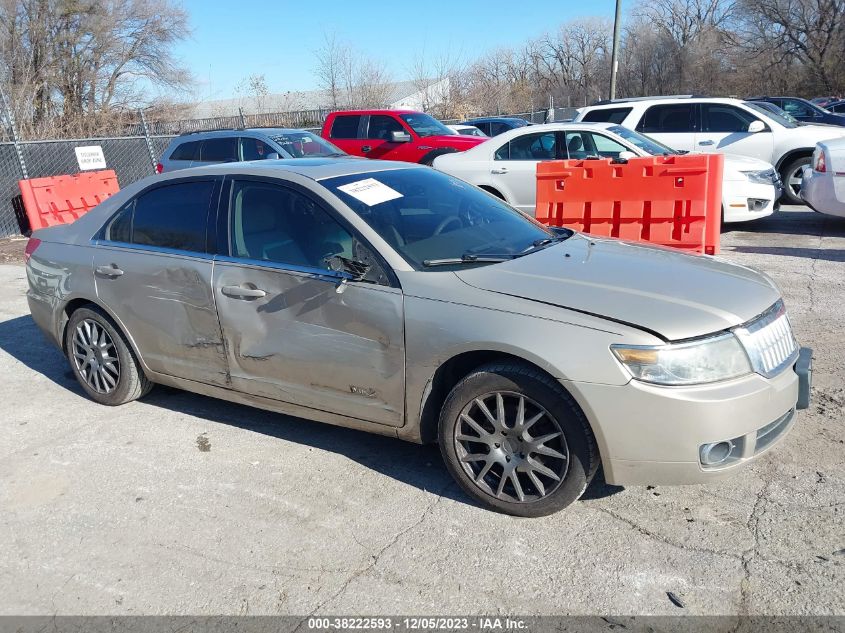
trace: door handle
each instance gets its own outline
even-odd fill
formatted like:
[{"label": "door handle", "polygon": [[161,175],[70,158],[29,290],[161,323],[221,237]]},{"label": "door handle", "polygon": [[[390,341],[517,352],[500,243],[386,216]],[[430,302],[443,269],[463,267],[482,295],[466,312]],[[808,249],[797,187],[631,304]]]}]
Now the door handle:
[{"label": "door handle", "polygon": [[701,146],[707,146],[714,145],[715,142],[712,140],[705,140],[703,141],[699,141],[698,145],[699,144]]},{"label": "door handle", "polygon": [[96,267],[95,272],[99,275],[107,277],[111,277],[115,278],[123,275],[124,271],[118,268],[116,264],[110,264],[112,265],[105,266],[105,265]]},{"label": "door handle", "polygon": [[491,169],[491,174],[504,174],[508,173],[508,169],[505,167],[500,167],[502,168],[497,168]]},{"label": "door handle", "polygon": [[249,299],[260,298],[266,296],[266,292],[258,288],[253,288],[241,286],[223,286],[220,291],[226,296],[237,299]]},{"label": "door handle", "polygon": [[366,153],[371,151],[372,147],[368,145],[365,145],[361,147],[362,152]]}]

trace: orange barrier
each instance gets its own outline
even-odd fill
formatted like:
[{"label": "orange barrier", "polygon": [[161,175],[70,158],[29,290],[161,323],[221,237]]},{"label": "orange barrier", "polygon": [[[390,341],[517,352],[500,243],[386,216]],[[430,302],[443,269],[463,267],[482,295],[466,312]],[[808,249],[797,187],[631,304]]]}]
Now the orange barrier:
[{"label": "orange barrier", "polygon": [[32,230],[73,222],[104,200],[119,191],[119,187],[116,174],[113,170],[102,170],[77,174],[20,180],[19,184],[24,208]]},{"label": "orange barrier", "polygon": [[719,252],[724,157],[720,154],[696,154],[692,155],[640,158],[630,159],[626,164],[614,163],[609,160],[570,160],[540,162],[537,167],[537,201],[535,215],[540,222],[552,226],[565,226],[591,234],[669,246],[691,252],[714,254]]}]

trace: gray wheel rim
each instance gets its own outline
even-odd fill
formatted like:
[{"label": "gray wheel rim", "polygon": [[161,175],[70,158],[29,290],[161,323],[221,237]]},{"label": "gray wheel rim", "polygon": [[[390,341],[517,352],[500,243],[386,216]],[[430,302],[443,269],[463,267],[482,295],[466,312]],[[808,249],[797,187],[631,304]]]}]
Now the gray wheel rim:
[{"label": "gray wheel rim", "polygon": [[792,171],[788,176],[787,181],[787,185],[792,193],[796,196],[798,196],[800,192],[803,176],[803,170],[806,164],[801,164],[798,168]]},{"label": "gray wheel rim", "polygon": [[515,503],[528,503],[537,501],[552,494],[566,477],[569,463],[569,452],[565,437],[557,420],[535,401],[521,394],[497,390],[476,398],[461,411],[454,433],[454,443],[458,458],[465,473],[480,490],[500,500]]},{"label": "gray wheel rim", "polygon": [[120,363],[115,345],[105,328],[99,323],[91,319],[85,319],[76,326],[72,341],[72,355],[75,367],[78,373],[89,387],[97,393],[108,394],[116,390],[120,377]]}]

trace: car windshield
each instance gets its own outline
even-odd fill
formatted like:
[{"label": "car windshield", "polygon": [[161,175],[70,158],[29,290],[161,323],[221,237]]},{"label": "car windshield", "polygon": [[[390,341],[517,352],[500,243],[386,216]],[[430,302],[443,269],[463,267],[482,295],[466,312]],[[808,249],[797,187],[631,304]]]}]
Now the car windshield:
[{"label": "car windshield", "polygon": [[439,121],[427,114],[421,113],[415,113],[411,114],[401,114],[400,116],[413,130],[419,137],[425,137],[443,135],[453,135],[456,133]]},{"label": "car windshield", "polygon": [[307,158],[344,156],[345,152],[331,143],[312,133],[304,131],[292,131],[270,137],[285,151],[293,158]]},{"label": "car windshield", "polygon": [[644,151],[654,156],[677,154],[677,151],[649,137],[624,127],[616,125],[607,129],[613,133]]},{"label": "car windshield", "polygon": [[770,119],[787,128],[797,128],[800,124],[797,120],[774,104],[752,102],[748,101],[743,103],[744,105],[763,114]]},{"label": "car windshield", "polygon": [[441,270],[464,265],[477,265],[505,260],[526,254],[553,242],[568,237],[572,232],[556,232],[512,208],[502,201],[463,181],[432,169],[413,168],[362,173],[321,180],[321,184],[336,195],[354,211],[417,270]]}]

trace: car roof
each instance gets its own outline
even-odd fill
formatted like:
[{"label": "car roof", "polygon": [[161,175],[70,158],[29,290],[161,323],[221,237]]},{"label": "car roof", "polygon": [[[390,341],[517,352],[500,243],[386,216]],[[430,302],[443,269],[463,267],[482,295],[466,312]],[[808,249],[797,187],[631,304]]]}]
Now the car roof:
[{"label": "car roof", "polygon": [[357,110],[340,110],[332,112],[327,116],[338,115],[360,115],[383,114],[423,114],[422,112],[411,109],[361,109]]},{"label": "car roof", "polygon": [[295,132],[307,132],[308,130],[293,128],[266,127],[268,128],[235,128],[216,130],[204,130],[184,133],[174,139],[176,141],[198,140],[202,138],[226,137],[235,135],[250,134],[258,134],[270,137]]},{"label": "car roof", "polygon": [[402,169],[429,169],[425,166],[406,162],[350,158],[308,158],[248,161],[218,164],[191,168],[168,172],[164,176],[175,178],[206,175],[240,175],[244,174],[273,176],[293,173],[315,181],[342,176]]},{"label": "car roof", "polygon": [[493,116],[491,117],[480,117],[466,120],[462,123],[467,124],[472,124],[472,122],[502,122],[504,121],[528,123],[526,120],[518,117]]},{"label": "car roof", "polygon": [[731,103],[736,104],[744,102],[740,99],[731,97],[711,97],[693,95],[640,97],[628,99],[620,99],[611,101],[606,100],[580,109],[580,113],[596,109],[607,109],[639,105],[662,104],[684,103],[692,101],[694,102],[715,103]]}]

